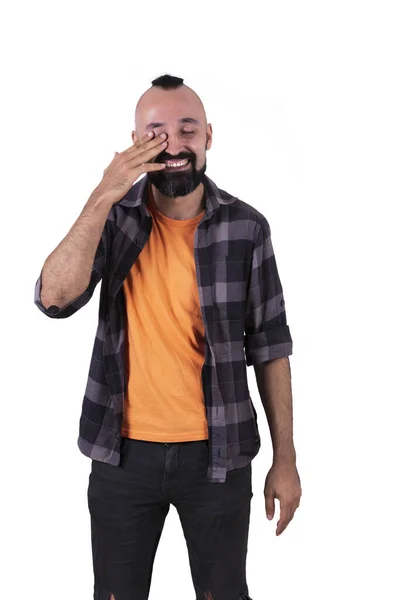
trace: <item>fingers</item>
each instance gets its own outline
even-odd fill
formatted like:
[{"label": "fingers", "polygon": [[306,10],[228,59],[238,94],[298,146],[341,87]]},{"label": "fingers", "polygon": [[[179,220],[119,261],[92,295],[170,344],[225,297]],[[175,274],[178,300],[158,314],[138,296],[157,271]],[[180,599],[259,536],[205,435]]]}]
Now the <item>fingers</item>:
[{"label": "fingers", "polygon": [[147,163],[145,162],[137,167],[140,171],[142,173],[154,171],[157,171],[165,169],[166,167],[165,163]]},{"label": "fingers", "polygon": [[139,139],[129,148],[121,153],[116,152],[112,161],[108,167],[103,172],[103,178],[113,164],[120,169],[128,168],[129,171],[134,170],[140,174],[152,171],[159,171],[166,168],[165,163],[147,162],[162,152],[169,143],[165,141],[167,136],[163,133],[155,137],[153,131],[149,131],[150,135],[146,134]]},{"label": "fingers", "polygon": [[132,157],[129,161],[130,165],[134,165],[136,160],[140,164],[144,162],[147,162],[154,158],[164,150],[167,146],[167,142],[162,141],[154,146]]},{"label": "fingers", "polygon": [[270,520],[274,517],[275,509],[274,496],[272,491],[267,490],[265,494],[265,505],[267,518]]},{"label": "fingers", "polygon": [[[135,168],[140,167],[143,163],[147,163],[153,159],[165,149],[168,144],[165,140],[167,135],[161,134],[153,139],[149,139],[145,142],[143,138],[139,141],[132,148],[127,151],[126,159],[129,168]],[[157,167],[153,169],[148,170],[160,170],[164,167]]]},{"label": "fingers", "polygon": [[288,465],[282,463],[273,465],[268,473],[265,484],[264,490],[266,510],[268,519],[272,519],[274,512],[274,499],[276,498],[280,504],[280,517],[277,524],[276,535],[280,535],[286,528],[292,519],[300,503],[301,492],[300,480],[295,465]]},{"label": "fingers", "polygon": [[276,535],[279,536],[286,528],[292,519],[293,519],[296,507],[293,503],[289,503],[281,502],[280,518],[277,524]]},{"label": "fingers", "polygon": [[[162,133],[154,137],[154,132],[150,131],[151,136],[149,138],[148,134],[140,138],[129,148],[125,152],[128,159],[141,155],[144,153],[152,152],[155,149],[159,148],[158,152],[161,152],[162,148],[161,145],[166,141],[166,134]],[[164,147],[167,145],[165,142]]]}]

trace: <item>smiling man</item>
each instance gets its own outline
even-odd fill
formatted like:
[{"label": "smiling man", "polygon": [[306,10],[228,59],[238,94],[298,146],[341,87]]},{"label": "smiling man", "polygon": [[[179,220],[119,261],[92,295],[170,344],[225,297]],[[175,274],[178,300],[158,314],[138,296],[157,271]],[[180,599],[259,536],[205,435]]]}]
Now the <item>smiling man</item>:
[{"label": "smiling man", "polygon": [[[152,186],[153,194],[157,205],[165,208],[175,206],[180,218],[185,219],[193,210],[198,208],[204,192],[204,176],[206,169],[206,151],[211,148],[212,136],[212,127],[207,121],[204,106],[195,92],[181,83],[182,79],[172,78],[161,80],[143,94],[138,102],[135,113],[136,131],[132,133],[134,142],[150,130],[157,134],[164,132],[168,134],[168,148],[153,160],[167,164],[165,170],[149,173],[148,178]],[[174,199],[173,204],[168,199]]]},{"label": "smiling man", "polygon": [[276,499],[280,502],[280,516],[275,534],[280,535],[292,518],[300,502],[301,491],[293,440],[291,383],[289,357],[292,352],[292,340],[286,320],[285,304],[267,219],[251,205],[221,189],[206,174],[206,153],[212,146],[212,129],[199,96],[179,78],[167,74],[156,79],[137,103],[132,147],[116,154],[68,235],[47,258],[35,287],[35,305],[50,318],[68,318],[90,301],[97,283],[102,280],[98,326],[83,403],[78,442],[81,452],[92,459],[87,498],[91,519],[94,580],[94,600],[148,600],[154,560],[164,523],[171,504],[177,508],[187,546],[196,600],[251,600],[245,573],[252,488],[252,461],[260,449],[257,414],[249,393],[246,366],[254,365],[258,388],[270,428],[274,461],[267,474],[264,489],[267,518],[273,519]]}]

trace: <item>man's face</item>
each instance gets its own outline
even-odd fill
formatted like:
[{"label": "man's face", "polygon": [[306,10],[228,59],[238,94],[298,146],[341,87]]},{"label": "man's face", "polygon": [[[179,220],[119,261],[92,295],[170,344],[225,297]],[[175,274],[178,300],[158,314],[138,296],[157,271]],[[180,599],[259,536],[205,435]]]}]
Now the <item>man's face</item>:
[{"label": "man's face", "polygon": [[151,130],[157,135],[163,132],[167,134],[168,146],[150,162],[167,162],[167,167],[161,171],[147,173],[149,181],[164,195],[172,198],[185,196],[191,193],[203,182],[206,169],[206,151],[211,147],[212,127],[206,123],[206,117],[203,105],[195,93],[189,87],[183,86],[174,90],[165,90],[157,88],[151,88],[140,98],[136,111],[136,132],[133,132],[133,141],[141,137]]}]

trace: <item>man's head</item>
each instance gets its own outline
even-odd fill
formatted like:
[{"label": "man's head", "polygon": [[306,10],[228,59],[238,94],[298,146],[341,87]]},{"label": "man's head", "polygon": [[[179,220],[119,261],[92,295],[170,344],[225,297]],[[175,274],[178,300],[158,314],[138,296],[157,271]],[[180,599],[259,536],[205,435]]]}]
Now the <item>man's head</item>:
[{"label": "man's head", "polygon": [[152,85],[140,98],[136,106],[135,119],[136,131],[132,132],[133,143],[152,129],[157,136],[164,131],[167,135],[168,146],[153,161],[158,162],[189,160],[188,164],[182,168],[167,167],[161,171],[147,173],[149,180],[163,195],[173,198],[187,195],[194,191],[203,180],[206,169],[206,151],[210,149],[212,141],[212,125],[208,124],[204,107],[200,99],[194,91],[183,83],[183,79],[169,75],[164,75],[152,81]]}]

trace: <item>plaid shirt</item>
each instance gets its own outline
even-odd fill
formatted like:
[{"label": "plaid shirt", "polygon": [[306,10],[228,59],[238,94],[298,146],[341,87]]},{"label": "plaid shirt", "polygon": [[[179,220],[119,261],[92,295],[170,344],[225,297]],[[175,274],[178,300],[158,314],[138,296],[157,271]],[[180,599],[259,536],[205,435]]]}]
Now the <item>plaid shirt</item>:
[{"label": "plaid shirt", "polygon": [[[257,423],[257,414],[249,394],[246,367],[292,354],[292,339],[286,321],[285,303],[272,245],[269,225],[265,217],[252,206],[220,189],[205,175],[205,213],[196,230],[194,240],[194,256],[201,309],[205,333],[205,360],[201,374],[209,437],[209,462],[207,475],[210,482],[225,482],[227,471],[245,466],[257,455],[261,444]],[[152,227],[152,219],[146,205],[147,174],[121,199],[111,207],[96,253],[88,287],[80,296],[61,309],[53,305],[46,309],[40,299],[42,272],[36,282],[34,302],[43,313],[52,318],[68,318],[88,303],[98,282],[102,280],[100,295],[99,318],[79,425],[78,448],[89,458],[119,466],[123,407],[127,381],[124,358],[126,315],[124,290],[122,284],[149,238]]]}]

